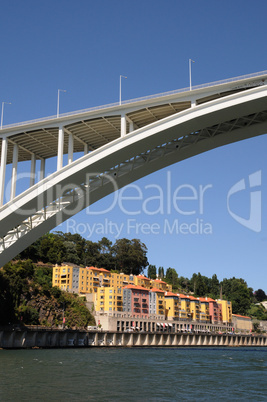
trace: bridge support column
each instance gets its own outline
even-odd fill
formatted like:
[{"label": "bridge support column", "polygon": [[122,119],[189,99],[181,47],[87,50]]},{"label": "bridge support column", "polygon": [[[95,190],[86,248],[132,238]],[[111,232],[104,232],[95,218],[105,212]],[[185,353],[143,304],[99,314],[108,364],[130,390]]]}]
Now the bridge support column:
[{"label": "bridge support column", "polygon": [[36,158],[35,154],[32,154],[31,157],[31,166],[30,183],[30,187],[34,185],[35,183],[36,166]]},{"label": "bridge support column", "polygon": [[4,198],[5,178],[6,169],[7,155],[7,151],[8,143],[7,138],[2,138],[2,144],[1,157],[0,176],[0,206],[4,205],[3,204]]},{"label": "bridge support column", "polygon": [[84,146],[84,155],[88,154],[88,146],[86,143]]},{"label": "bridge support column", "polygon": [[134,130],[134,123],[131,119],[130,120],[128,116],[126,116],[126,121],[128,121],[129,125],[129,132],[135,131]]},{"label": "bridge support column", "polygon": [[43,157],[41,160],[40,170],[39,179],[40,181],[44,179],[45,175],[45,160]]},{"label": "bridge support column", "polygon": [[124,137],[126,134],[126,118],[125,114],[122,114],[121,117],[121,137]]},{"label": "bridge support column", "polygon": [[130,122],[129,129],[130,132],[134,131],[134,124],[131,120]]},{"label": "bridge support column", "polygon": [[18,155],[18,145],[16,144],[14,144],[13,151],[13,156],[12,169],[11,188],[10,200],[13,200],[15,197],[16,189],[17,173]]},{"label": "bridge support column", "polygon": [[73,154],[74,142],[74,138],[73,134],[70,133],[69,135],[68,148],[68,164],[72,163],[73,161]]},{"label": "bridge support column", "polygon": [[63,126],[61,126],[59,127],[58,138],[58,146],[57,163],[57,171],[61,169],[63,166],[63,160],[64,142],[64,130]]}]

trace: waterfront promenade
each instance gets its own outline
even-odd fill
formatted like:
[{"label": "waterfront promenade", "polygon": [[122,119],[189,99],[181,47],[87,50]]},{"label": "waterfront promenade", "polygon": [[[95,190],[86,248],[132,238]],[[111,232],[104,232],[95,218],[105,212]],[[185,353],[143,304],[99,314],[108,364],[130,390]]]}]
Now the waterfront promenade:
[{"label": "waterfront promenade", "polygon": [[267,337],[262,335],[230,334],[207,333],[155,332],[120,332],[73,330],[59,330],[43,329],[37,330],[27,329],[11,330],[0,330],[0,348],[6,349],[21,348],[36,348],[97,347],[202,347],[267,347]]}]

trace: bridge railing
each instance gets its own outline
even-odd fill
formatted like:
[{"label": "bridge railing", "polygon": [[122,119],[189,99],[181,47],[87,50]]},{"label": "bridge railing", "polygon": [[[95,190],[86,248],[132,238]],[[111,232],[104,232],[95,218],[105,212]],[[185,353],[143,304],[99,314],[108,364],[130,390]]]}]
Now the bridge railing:
[{"label": "bridge railing", "polygon": [[[50,116],[36,119],[5,125],[2,128],[4,129],[17,127],[23,125],[32,124],[36,123],[49,121],[57,118],[68,117],[75,115],[83,114],[89,112],[101,110],[123,105],[131,104],[139,101],[155,99],[161,97],[177,94],[190,91],[190,87],[186,87],[181,89],[155,94],[123,101],[97,106],[76,111],[68,112],[57,115]],[[198,85],[192,86],[191,91],[210,87],[227,83],[236,82],[247,79],[252,78],[256,78],[262,76],[267,76],[267,70],[259,72],[231,78],[212,82]]]}]

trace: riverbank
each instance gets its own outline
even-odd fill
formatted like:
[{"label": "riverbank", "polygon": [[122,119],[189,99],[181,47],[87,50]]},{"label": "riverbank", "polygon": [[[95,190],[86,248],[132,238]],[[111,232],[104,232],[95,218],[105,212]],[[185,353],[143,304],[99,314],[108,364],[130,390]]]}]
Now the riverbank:
[{"label": "riverbank", "polygon": [[267,337],[262,335],[228,334],[191,333],[145,332],[119,332],[97,331],[73,330],[62,330],[42,329],[38,330],[26,329],[12,329],[0,331],[0,348],[5,349],[49,348],[92,347],[185,347],[199,347],[203,346],[208,347],[267,347]]}]

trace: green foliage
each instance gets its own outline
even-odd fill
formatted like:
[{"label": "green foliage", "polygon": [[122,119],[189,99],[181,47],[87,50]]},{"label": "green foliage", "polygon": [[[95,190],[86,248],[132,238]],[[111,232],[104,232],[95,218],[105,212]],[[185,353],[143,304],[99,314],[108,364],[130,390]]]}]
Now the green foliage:
[{"label": "green foliage", "polygon": [[154,265],[149,265],[147,269],[147,274],[148,278],[155,279],[156,279],[157,275],[157,273],[156,266]]},{"label": "green foliage", "polygon": [[158,277],[161,279],[165,278],[164,277],[164,268],[163,267],[159,267],[158,270]]},{"label": "green foliage", "polygon": [[18,307],[18,314],[22,322],[27,325],[38,325],[39,323],[39,314],[35,307],[28,306],[22,305]]},{"label": "green foliage", "polygon": [[41,266],[37,266],[34,272],[34,276],[35,282],[41,286],[46,286],[49,288],[53,287],[52,286],[52,267]]},{"label": "green foliage", "polygon": [[[86,307],[84,298],[80,298],[76,295],[63,292],[58,288],[52,286],[51,280],[52,278],[52,268],[48,266],[36,266],[30,261],[17,261],[19,262],[6,264],[0,272],[0,325],[5,325],[11,323],[18,323],[26,325],[36,325],[40,324],[48,326],[55,325],[62,322],[63,316],[63,305],[66,313],[68,327],[85,327],[90,324],[94,325],[94,318]],[[49,319],[43,316],[42,311],[49,312]]]},{"label": "green foliage", "polygon": [[211,293],[211,297],[217,299],[215,298],[219,298],[220,290],[220,283],[218,279],[216,274],[214,274],[211,279],[210,282],[210,286],[209,293]]},{"label": "green foliage", "polygon": [[261,302],[265,300],[267,300],[267,296],[263,290],[261,289],[259,289],[254,292],[254,296],[256,301]]},{"label": "green foliage", "polygon": [[185,293],[188,293],[189,289],[189,285],[190,281],[188,278],[181,276],[179,277],[178,278],[178,282],[177,284],[178,288],[185,291]]},{"label": "green foliage", "polygon": [[173,268],[168,268],[166,272],[166,276],[165,279],[167,283],[171,284],[174,287],[172,288],[177,288],[178,284],[178,275],[175,269]]},{"label": "green foliage", "polygon": [[49,262],[53,264],[70,263],[76,264],[82,266],[93,266],[110,270],[114,269],[126,273],[141,274],[148,263],[146,255],[147,251],[146,246],[137,239],[130,240],[126,239],[119,239],[113,246],[111,241],[104,237],[97,242],[86,240],[79,235],[75,234],[58,232],[54,233],[49,233],[43,236],[16,257],[22,259],[30,259],[35,262],[40,261],[47,263]]},{"label": "green foliage", "polygon": [[51,296],[52,296],[56,299],[58,299],[61,295],[62,292],[61,291],[58,287],[52,287],[50,291]]},{"label": "green foliage", "polygon": [[95,325],[95,321],[93,316],[92,316],[90,311],[85,307],[85,301],[83,297],[82,298],[78,297],[73,294],[65,292],[61,292],[58,302],[61,307],[62,311],[61,323],[63,318],[63,311],[64,309],[64,314],[66,321],[65,323],[67,327],[73,328],[74,327],[78,328],[83,328],[89,325]]},{"label": "green foliage", "polygon": [[248,311],[247,312],[248,315],[253,318],[259,320],[267,320],[267,311],[264,307],[264,306],[260,304],[260,305],[251,304],[251,305]]},{"label": "green foliage", "polygon": [[137,275],[142,273],[145,268],[148,264],[147,257],[146,258],[147,250],[146,245],[142,243],[137,239],[129,240],[124,238],[116,241],[116,242],[112,248],[113,252],[116,257],[115,258],[116,264],[116,268],[126,274],[130,274]]},{"label": "green foliage", "polygon": [[196,296],[201,297],[202,297],[208,294],[209,292],[209,288],[208,283],[209,281],[207,277],[203,276],[199,273],[197,274],[193,274],[192,279],[191,277],[190,289]]},{"label": "green foliage", "polygon": [[232,302],[233,313],[236,314],[246,315],[250,307],[253,297],[252,289],[248,287],[246,282],[242,279],[238,279],[234,277],[230,279],[223,279],[222,283],[222,287],[224,298]]}]

